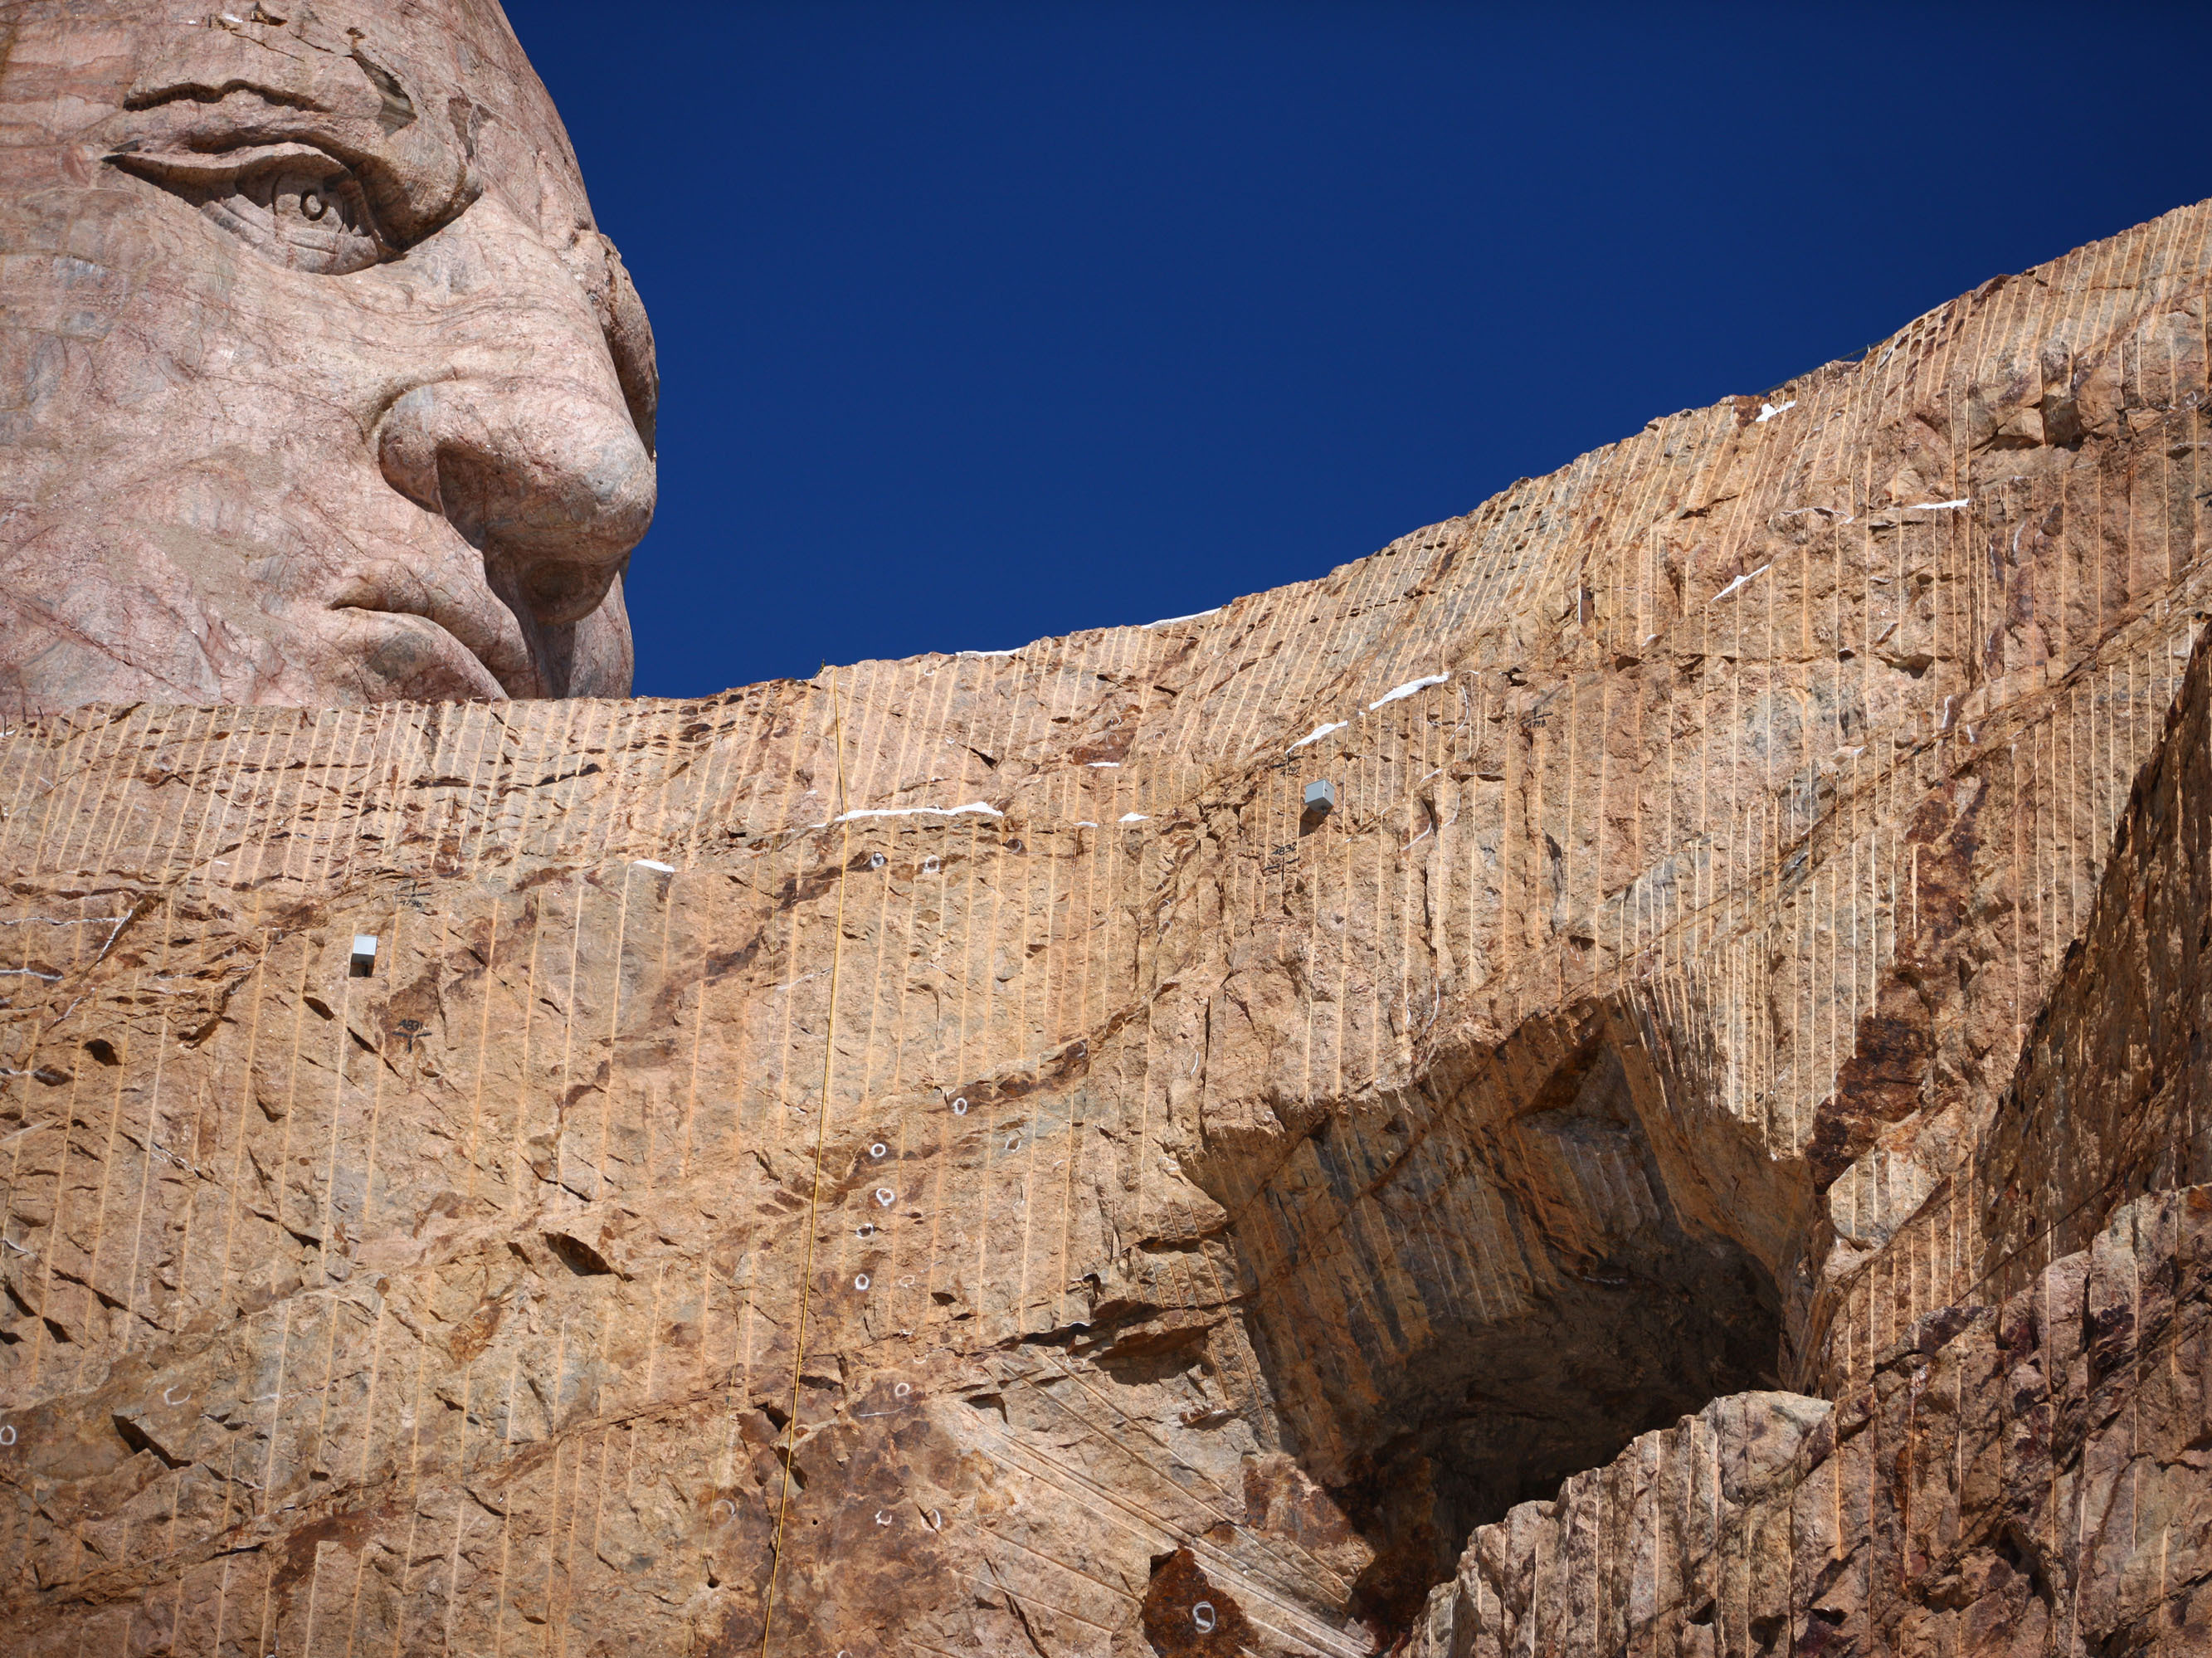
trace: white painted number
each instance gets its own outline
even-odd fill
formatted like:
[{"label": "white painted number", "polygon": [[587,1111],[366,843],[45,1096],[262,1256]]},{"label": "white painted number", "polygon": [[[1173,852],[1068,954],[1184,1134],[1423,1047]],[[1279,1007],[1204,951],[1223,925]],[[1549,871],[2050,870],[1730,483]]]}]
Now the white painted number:
[{"label": "white painted number", "polygon": [[1217,1623],[1214,1608],[1209,1601],[1201,1600],[1193,1606],[1192,1614],[1194,1625],[1200,1632],[1212,1632],[1217,1628]]},{"label": "white painted number", "polygon": [[880,1159],[887,1154],[887,1146],[883,1143],[878,1142],[872,1145],[870,1148],[871,1157]]},{"label": "white painted number", "polygon": [[11,1446],[16,1442],[17,1436],[16,1430],[13,1424],[0,1425],[0,1447]]},{"label": "white painted number", "polygon": [[969,1108],[969,1102],[963,1097],[954,1099],[952,1108],[955,1115],[965,1115]]},{"label": "white painted number", "polygon": [[856,1290],[866,1292],[871,1286],[871,1279],[868,1274],[863,1273],[856,1276],[854,1282]]},{"label": "white painted number", "polygon": [[879,1206],[888,1208],[896,1201],[896,1193],[891,1188],[877,1188],[874,1195]]}]

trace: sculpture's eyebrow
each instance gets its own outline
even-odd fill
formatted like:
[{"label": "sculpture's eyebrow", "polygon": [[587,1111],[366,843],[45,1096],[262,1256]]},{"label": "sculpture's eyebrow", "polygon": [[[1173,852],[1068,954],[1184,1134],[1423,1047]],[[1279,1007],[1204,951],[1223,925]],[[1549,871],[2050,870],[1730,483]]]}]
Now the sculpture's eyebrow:
[{"label": "sculpture's eyebrow", "polygon": [[216,29],[171,42],[123,99],[123,106],[153,124],[117,150],[156,146],[187,150],[227,149],[245,143],[307,143],[325,150],[356,171],[377,222],[398,249],[410,246],[465,210],[483,187],[473,166],[472,105],[459,93],[445,99],[450,124],[420,118],[426,95],[362,39],[323,45],[282,37],[262,40]]},{"label": "sculpture's eyebrow", "polygon": [[265,37],[234,31],[210,30],[164,51],[159,62],[125,94],[123,107],[138,112],[179,100],[216,105],[233,94],[243,92],[276,106],[322,113],[340,113],[358,102],[364,89],[380,105],[374,117],[386,134],[397,132],[418,118],[416,105],[398,75],[375,58],[357,34],[349,42],[325,45],[283,35]]},{"label": "sculpture's eyebrow", "polygon": [[180,100],[217,104],[234,93],[246,92],[276,105],[316,112],[331,112],[331,106],[305,91],[271,86],[264,82],[240,76],[216,83],[201,80],[185,80],[149,88],[134,88],[125,99],[123,106],[134,112]]},{"label": "sculpture's eyebrow", "polygon": [[334,111],[327,62],[332,52],[289,35],[208,27],[186,31],[182,39],[173,35],[122,99],[124,108],[136,112],[180,100],[217,104],[234,93],[244,92],[276,105],[323,112]]}]

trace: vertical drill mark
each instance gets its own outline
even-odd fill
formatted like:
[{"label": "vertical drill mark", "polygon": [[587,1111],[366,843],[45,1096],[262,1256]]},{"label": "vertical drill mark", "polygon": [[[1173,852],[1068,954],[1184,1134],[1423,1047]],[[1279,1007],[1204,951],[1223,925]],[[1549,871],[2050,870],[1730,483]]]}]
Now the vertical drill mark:
[{"label": "vertical drill mark", "polygon": [[[769,1578],[763,1601],[762,1653],[767,1658],[772,1633],[775,1594],[782,1559],[798,1438],[801,1379],[811,1306],[811,1277],[827,1124],[831,1110],[838,978],[842,958],[844,901],[851,831],[849,821],[839,824],[840,848],[827,1012],[825,1017],[823,1084],[817,1114],[817,1132],[794,1345],[790,1415],[785,1429],[786,1444]],[[830,676],[833,742],[837,781],[837,818],[845,817],[847,805],[842,717],[835,674],[823,666]]]}]

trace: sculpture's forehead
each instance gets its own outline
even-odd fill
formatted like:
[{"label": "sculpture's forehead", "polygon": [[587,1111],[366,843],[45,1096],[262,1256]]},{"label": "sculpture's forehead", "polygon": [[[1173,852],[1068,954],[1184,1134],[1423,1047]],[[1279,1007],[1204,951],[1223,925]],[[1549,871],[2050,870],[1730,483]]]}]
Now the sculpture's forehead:
[{"label": "sculpture's forehead", "polygon": [[389,152],[426,197],[425,212],[465,183],[497,193],[526,218],[556,234],[590,224],[589,209],[563,127],[495,0],[263,0],[219,7],[138,0],[88,15],[64,3],[19,12],[11,48],[0,62],[16,119],[41,105],[64,127],[54,138],[125,144],[151,131],[190,143],[210,143],[224,125],[321,122],[362,148]]}]

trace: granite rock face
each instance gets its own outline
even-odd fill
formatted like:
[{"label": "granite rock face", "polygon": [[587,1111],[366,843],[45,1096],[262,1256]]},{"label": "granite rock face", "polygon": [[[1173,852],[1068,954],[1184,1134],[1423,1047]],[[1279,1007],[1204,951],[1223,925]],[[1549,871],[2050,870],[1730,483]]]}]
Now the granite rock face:
[{"label": "granite rock face", "polygon": [[49,710],[104,701],[323,706],[386,700],[628,695],[632,659],[620,579],[654,507],[655,355],[644,310],[613,246],[597,229],[561,121],[494,0],[261,0],[204,10],[148,0],[13,0],[0,9],[0,709]]},{"label": "granite rock face", "polygon": [[1725,1398],[1474,1534],[1450,1584],[1432,1594],[1407,1651],[1426,1658],[1524,1652],[2149,1653],[2202,1649],[2212,1603],[2212,1196],[2203,1039],[2212,1008],[2212,663],[2200,652],[2154,757],[2137,779],[2081,933],[2024,1040],[2011,1083],[1970,1146],[1881,1251],[1893,1273],[1923,1283],[1926,1313],[1826,1400],[1768,1393]]},{"label": "granite rock face", "polygon": [[2211,1151],[2199,1107],[2212,856],[2212,666],[2191,659],[2206,605],[2206,209],[2196,207],[1982,289],[1775,392],[1680,415],[1330,574],[1190,618],[957,657],[866,664],[694,702],[392,703],[333,711],[116,704],[15,722],[2,738],[0,1558],[17,1652],[1233,1654],[2193,1652],[2212,1637],[2203,1352]]},{"label": "granite rock face", "polygon": [[2212,1528],[2205,1525],[2208,1421],[2212,1421],[2212,1187],[2200,1185],[2127,1204],[2087,1248],[2051,1262],[2013,1294],[1935,1313],[1835,1403],[1791,1394],[1750,1393],[1722,1399],[1672,1428],[1641,1436],[1607,1467],[1572,1477],[1553,1500],[1523,1504],[1476,1533],[1451,1583],[1432,1594],[1407,1651],[1427,1658],[1528,1653],[1820,1653],[2008,1655],[2201,1651],[2212,1609]]}]

